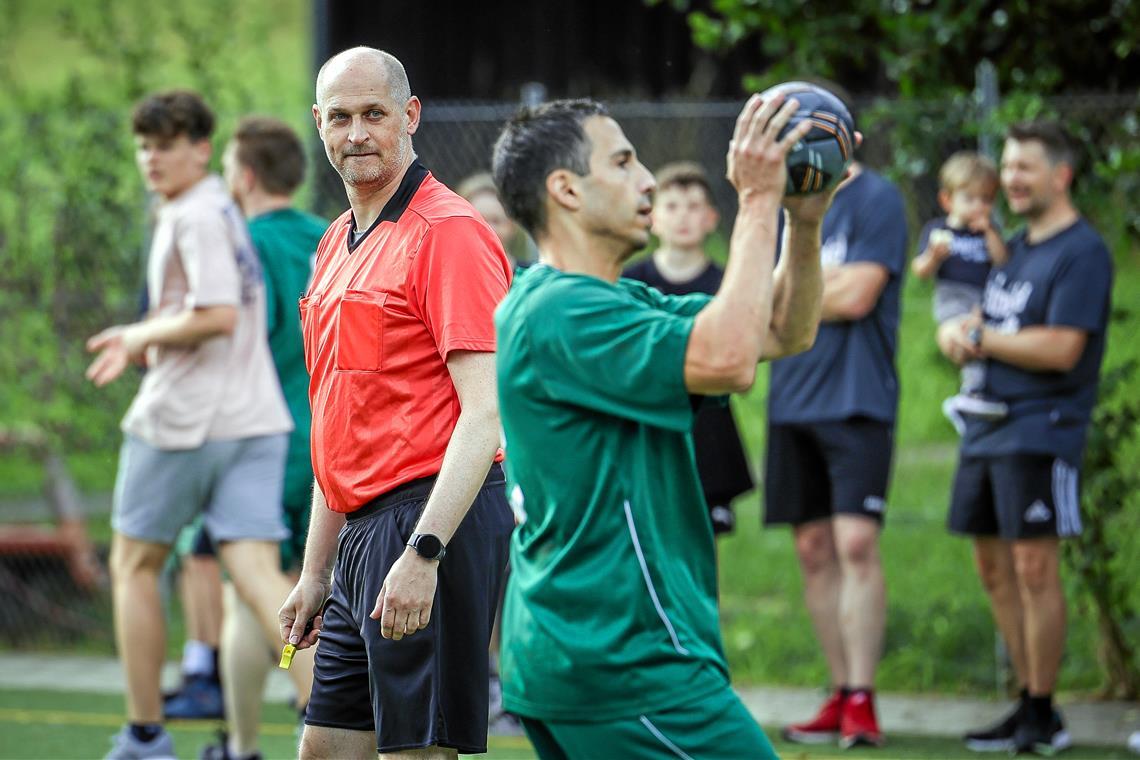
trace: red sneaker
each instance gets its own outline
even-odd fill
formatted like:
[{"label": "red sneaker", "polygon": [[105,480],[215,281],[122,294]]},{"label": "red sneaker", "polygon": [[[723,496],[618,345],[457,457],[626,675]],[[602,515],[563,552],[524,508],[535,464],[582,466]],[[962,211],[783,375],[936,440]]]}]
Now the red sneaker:
[{"label": "red sneaker", "polygon": [[884,739],[879,728],[875,712],[872,694],[867,691],[857,691],[849,695],[843,706],[840,731],[840,746],[845,749],[858,745],[881,747],[884,743]]},{"label": "red sneaker", "polygon": [[810,721],[785,727],[782,732],[783,738],[790,742],[805,744],[821,744],[832,743],[839,735],[846,697],[837,689],[824,703],[815,717]]}]

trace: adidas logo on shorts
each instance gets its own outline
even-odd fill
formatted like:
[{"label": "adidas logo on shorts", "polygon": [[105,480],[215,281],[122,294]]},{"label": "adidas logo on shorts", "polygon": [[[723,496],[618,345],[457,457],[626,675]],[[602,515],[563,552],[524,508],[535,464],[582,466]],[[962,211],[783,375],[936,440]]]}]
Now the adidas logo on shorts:
[{"label": "adidas logo on shorts", "polygon": [[882,497],[874,496],[868,496],[864,499],[863,507],[865,511],[873,513],[880,514],[884,512],[886,506],[886,502]]},{"label": "adidas logo on shorts", "polygon": [[1029,523],[1042,523],[1050,521],[1052,517],[1052,511],[1046,506],[1044,502],[1039,499],[1033,502],[1024,514],[1024,520]]}]

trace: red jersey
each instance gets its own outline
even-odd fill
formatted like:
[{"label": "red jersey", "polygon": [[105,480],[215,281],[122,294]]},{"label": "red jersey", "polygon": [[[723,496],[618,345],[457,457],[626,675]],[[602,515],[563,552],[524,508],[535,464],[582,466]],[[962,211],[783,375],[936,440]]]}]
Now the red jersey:
[{"label": "red jersey", "polygon": [[345,212],[327,230],[319,246],[312,284],[300,303],[312,412],[311,450],[314,473],[331,510],[350,513],[390,489],[414,479],[437,474],[460,413],[459,401],[445,362],[454,350],[495,351],[493,310],[506,294],[512,274],[508,259],[496,235],[470,205],[414,162],[375,223],[355,243],[352,211]]}]

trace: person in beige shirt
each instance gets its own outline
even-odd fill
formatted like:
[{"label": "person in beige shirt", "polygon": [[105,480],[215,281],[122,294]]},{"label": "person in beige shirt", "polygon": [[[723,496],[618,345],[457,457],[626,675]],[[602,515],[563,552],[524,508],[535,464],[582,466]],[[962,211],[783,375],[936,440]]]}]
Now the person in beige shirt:
[{"label": "person in beige shirt", "polygon": [[[138,166],[148,188],[162,199],[149,259],[147,282],[150,310],[141,322],[110,327],[91,338],[86,347],[97,355],[85,374],[97,387],[115,381],[132,362],[148,369],[122,424],[124,435],[113,501],[111,569],[116,642],[126,671],[128,724],[114,737],[109,759],[172,757],[174,744],[162,725],[160,673],[165,651],[164,622],[158,587],[159,573],[181,528],[200,513],[241,598],[255,611],[267,643],[280,647],[276,609],[291,587],[279,566],[278,542],[289,534],[282,520],[282,491],[288,431],[293,428],[267,344],[265,292],[260,265],[241,216],[221,178],[208,172],[214,116],[199,95],[185,90],[153,94],[137,104],[132,121]],[[308,695],[311,668],[294,668],[297,689]]]}]

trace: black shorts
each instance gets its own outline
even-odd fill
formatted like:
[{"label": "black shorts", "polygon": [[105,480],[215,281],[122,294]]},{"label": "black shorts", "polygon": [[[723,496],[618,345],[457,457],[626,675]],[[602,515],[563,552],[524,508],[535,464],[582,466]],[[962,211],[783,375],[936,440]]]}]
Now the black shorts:
[{"label": "black shorts", "polygon": [[973,536],[996,536],[1008,540],[1048,537],[1067,537],[1079,535],[1082,529],[1079,506],[1079,468],[1051,455],[1014,454],[994,457],[961,456],[954,482],[948,524],[950,532]]},{"label": "black shorts", "polygon": [[882,522],[884,518],[893,449],[894,424],[862,417],[836,422],[769,425],[766,461],[764,525],[784,524],[799,525],[839,514],[860,515]]},{"label": "black shorts", "polygon": [[399,487],[350,515],[340,534],[332,594],[326,609],[316,655],[313,686],[304,722],[309,725],[376,732],[378,752],[393,752],[436,745],[468,753],[486,753],[488,721],[488,646],[508,556],[508,541],[515,522],[506,501],[503,470],[496,464],[447,547],[447,554],[439,565],[437,590],[429,624],[425,629],[398,641],[381,638],[379,621],[368,618],[391,564],[404,552],[435,479],[421,479]]}]

